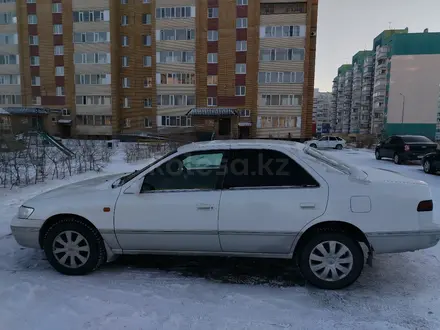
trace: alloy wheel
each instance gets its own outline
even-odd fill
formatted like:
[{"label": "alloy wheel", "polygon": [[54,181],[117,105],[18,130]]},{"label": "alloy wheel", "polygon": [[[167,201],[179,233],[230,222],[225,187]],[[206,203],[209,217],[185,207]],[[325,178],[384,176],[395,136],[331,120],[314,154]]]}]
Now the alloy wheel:
[{"label": "alloy wheel", "polygon": [[58,263],[63,266],[69,268],[78,268],[84,265],[88,260],[90,256],[90,246],[86,238],[78,232],[70,230],[59,233],[53,241],[52,248],[53,254]]},{"label": "alloy wheel", "polygon": [[430,173],[431,167],[431,165],[429,161],[427,160],[426,160],[423,165],[424,170],[426,173]]}]

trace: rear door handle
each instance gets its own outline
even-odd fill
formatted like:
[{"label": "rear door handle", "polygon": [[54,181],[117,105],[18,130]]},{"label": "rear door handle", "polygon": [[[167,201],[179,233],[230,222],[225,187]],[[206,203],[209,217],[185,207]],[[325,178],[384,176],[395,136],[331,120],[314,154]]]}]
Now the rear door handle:
[{"label": "rear door handle", "polygon": [[197,207],[198,210],[213,210],[214,208],[214,206],[213,205],[205,204],[198,204]]},{"label": "rear door handle", "polygon": [[313,209],[315,208],[315,204],[313,203],[301,203],[300,206],[302,209]]}]

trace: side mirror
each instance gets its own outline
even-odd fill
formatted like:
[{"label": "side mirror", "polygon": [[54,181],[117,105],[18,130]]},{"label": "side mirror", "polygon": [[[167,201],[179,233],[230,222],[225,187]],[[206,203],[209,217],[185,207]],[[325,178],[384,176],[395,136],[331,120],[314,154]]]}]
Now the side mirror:
[{"label": "side mirror", "polygon": [[124,190],[124,194],[139,194],[141,189],[141,188],[144,178],[142,177],[134,182],[128,187]]}]

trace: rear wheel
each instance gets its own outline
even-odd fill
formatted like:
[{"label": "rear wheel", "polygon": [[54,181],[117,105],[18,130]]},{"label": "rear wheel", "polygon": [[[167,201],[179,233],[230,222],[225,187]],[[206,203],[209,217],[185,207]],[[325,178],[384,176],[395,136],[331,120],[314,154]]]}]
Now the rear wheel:
[{"label": "rear wheel", "polygon": [[377,160],[381,160],[382,158],[380,154],[380,152],[381,151],[377,150],[375,152],[375,157]]},{"label": "rear wheel", "polygon": [[429,160],[425,160],[423,164],[423,169],[425,173],[432,174],[436,172],[436,169],[434,168]]},{"label": "rear wheel", "polygon": [[337,144],[339,145],[336,145],[336,149],[339,150],[343,149],[343,146],[341,144]]},{"label": "rear wheel", "polygon": [[395,153],[397,154],[394,154],[393,160],[395,164],[402,164],[402,161],[400,156],[398,155],[400,154]]},{"label": "rear wheel", "polygon": [[317,148],[317,145],[313,143],[310,145],[310,147],[315,148]]},{"label": "rear wheel", "polygon": [[304,246],[300,252],[299,259],[299,266],[302,274],[306,280],[315,286],[324,289],[341,289],[347,287],[357,280],[363,270],[364,262],[364,255],[360,245],[357,241],[346,235],[341,233],[321,233],[311,238]]}]

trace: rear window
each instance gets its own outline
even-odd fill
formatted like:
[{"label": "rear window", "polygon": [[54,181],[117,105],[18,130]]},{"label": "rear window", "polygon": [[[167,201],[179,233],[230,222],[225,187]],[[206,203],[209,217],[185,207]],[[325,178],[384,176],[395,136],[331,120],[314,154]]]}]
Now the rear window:
[{"label": "rear window", "polygon": [[402,138],[404,142],[413,143],[432,143],[432,141],[426,137],[422,136],[402,136]]},{"label": "rear window", "polygon": [[321,162],[345,174],[350,175],[351,173],[350,166],[344,163],[338,159],[327,154],[325,154],[313,148],[309,148],[305,147],[303,150],[306,154],[312,157],[316,160]]}]

